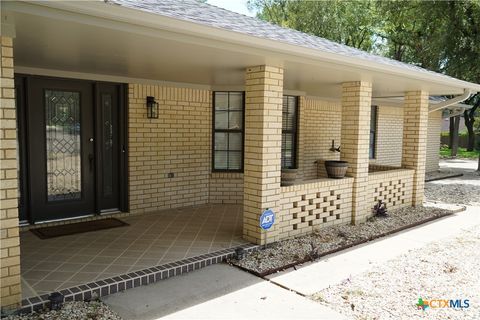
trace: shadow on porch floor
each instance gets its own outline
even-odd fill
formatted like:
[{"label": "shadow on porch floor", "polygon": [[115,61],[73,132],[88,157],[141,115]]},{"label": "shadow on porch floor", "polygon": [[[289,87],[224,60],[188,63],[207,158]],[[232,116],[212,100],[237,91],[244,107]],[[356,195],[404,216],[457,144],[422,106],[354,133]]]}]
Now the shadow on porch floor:
[{"label": "shadow on porch floor", "polygon": [[23,298],[31,297],[90,282],[182,259],[233,247],[247,243],[242,238],[242,205],[205,205],[163,211],[141,215],[119,218],[131,225],[129,226],[43,240],[28,231],[21,232],[21,269]]}]

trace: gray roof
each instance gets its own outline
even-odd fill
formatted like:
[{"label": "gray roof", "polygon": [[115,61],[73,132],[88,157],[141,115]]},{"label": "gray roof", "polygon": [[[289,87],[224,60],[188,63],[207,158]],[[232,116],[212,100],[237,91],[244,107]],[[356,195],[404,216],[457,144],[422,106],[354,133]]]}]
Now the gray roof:
[{"label": "gray roof", "polygon": [[398,67],[423,73],[431,74],[452,79],[454,78],[424,69],[420,67],[376,55],[322,38],[295,30],[278,26],[255,18],[236,13],[208,4],[193,0],[105,0],[105,2],[143,11],[177,19],[244,34],[260,38],[267,39],[307,48],[340,55],[357,58],[385,65]]}]

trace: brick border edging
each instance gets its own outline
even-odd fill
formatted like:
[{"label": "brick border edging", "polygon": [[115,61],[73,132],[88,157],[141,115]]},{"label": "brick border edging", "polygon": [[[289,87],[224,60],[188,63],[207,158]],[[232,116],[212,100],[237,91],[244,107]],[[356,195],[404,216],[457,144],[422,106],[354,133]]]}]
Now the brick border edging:
[{"label": "brick border edging", "polygon": [[426,219],[397,228],[380,234],[354,242],[345,246],[339,247],[322,253],[318,255],[313,260],[311,257],[305,258],[289,264],[262,272],[258,272],[235,264],[230,262],[229,264],[254,275],[261,278],[265,278],[265,277],[278,272],[284,271],[290,268],[309,262],[313,262],[320,258],[363,244],[389,235],[397,233],[401,231],[425,224],[432,221],[450,216],[455,214],[466,210],[465,206],[460,208],[456,210],[436,216],[430,217]]},{"label": "brick border edging", "polygon": [[[96,281],[58,291],[64,296],[64,302],[73,301],[87,301],[93,298],[105,296],[126,290],[153,283],[196,270],[225,261],[234,256],[236,248],[242,248],[247,252],[257,250],[259,246],[254,244],[245,244],[237,247],[226,249],[165,264]],[[27,298],[22,300],[21,306],[14,314],[26,314],[39,311],[50,307],[49,294]]]}]

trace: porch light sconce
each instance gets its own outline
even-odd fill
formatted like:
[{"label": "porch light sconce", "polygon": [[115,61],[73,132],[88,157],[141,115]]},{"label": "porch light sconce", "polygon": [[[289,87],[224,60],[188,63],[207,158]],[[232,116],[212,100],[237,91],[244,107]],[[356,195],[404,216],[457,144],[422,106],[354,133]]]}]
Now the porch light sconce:
[{"label": "porch light sconce", "polygon": [[158,114],[159,104],[155,101],[155,97],[151,96],[147,96],[147,118],[152,119],[157,119],[159,115]]}]

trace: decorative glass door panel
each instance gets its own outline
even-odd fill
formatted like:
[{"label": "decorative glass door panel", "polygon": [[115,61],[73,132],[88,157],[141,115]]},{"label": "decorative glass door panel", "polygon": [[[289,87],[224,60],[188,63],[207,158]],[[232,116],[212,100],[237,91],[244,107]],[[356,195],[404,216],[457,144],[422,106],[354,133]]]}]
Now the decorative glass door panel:
[{"label": "decorative glass door panel", "polygon": [[81,134],[80,103],[80,93],[76,92],[55,90],[45,90],[46,155],[47,171],[47,193],[48,201],[76,200],[80,200],[82,196],[82,186]]}]

